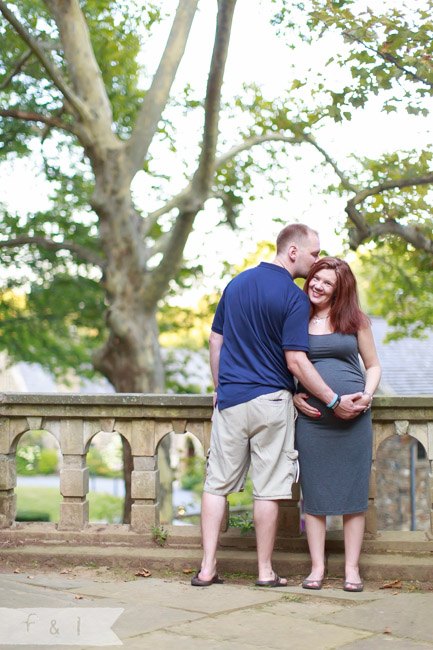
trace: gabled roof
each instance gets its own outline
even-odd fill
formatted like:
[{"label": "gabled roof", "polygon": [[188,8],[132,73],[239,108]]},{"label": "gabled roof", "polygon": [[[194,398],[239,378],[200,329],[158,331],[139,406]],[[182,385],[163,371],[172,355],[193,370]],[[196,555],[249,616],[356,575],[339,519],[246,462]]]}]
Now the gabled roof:
[{"label": "gabled roof", "polygon": [[382,377],[379,388],[378,393],[383,394],[408,395],[431,395],[433,400],[433,329],[426,330],[426,338],[422,339],[416,338],[405,338],[387,343],[383,342],[388,332],[393,331],[382,318],[372,318],[372,329],[380,362],[382,367]]}]

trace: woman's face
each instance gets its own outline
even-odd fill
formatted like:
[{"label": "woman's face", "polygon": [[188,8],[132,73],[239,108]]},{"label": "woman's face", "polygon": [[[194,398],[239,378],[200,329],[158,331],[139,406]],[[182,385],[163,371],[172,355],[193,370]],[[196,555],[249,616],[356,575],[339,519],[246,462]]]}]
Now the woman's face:
[{"label": "woman's face", "polygon": [[331,269],[323,268],[314,274],[309,284],[308,291],[308,296],[312,305],[316,309],[322,309],[330,306],[337,287],[337,277],[335,271]]}]

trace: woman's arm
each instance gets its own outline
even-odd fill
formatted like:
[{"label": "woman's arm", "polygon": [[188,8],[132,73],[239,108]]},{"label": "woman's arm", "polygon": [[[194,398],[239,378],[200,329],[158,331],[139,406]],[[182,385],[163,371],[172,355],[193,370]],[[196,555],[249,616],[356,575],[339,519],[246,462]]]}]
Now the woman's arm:
[{"label": "woman's arm", "polygon": [[357,334],[358,342],[358,349],[366,371],[364,395],[356,402],[360,404],[365,404],[366,408],[371,404],[371,399],[375,392],[379,384],[381,376],[381,369],[379,360],[377,354],[371,328],[367,327],[359,330]]}]

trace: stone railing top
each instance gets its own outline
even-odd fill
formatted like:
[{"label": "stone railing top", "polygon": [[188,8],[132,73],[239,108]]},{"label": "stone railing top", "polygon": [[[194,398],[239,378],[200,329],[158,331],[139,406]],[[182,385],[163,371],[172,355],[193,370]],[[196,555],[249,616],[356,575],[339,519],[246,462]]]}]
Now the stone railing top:
[{"label": "stone railing top", "polygon": [[1,393],[0,398],[0,416],[17,416],[76,417],[99,417],[107,415],[119,418],[167,418],[186,417],[194,419],[209,420],[212,412],[212,395],[181,395],[128,393],[106,394],[39,393]]},{"label": "stone railing top", "polygon": [[[195,419],[210,419],[212,407],[212,395],[176,394],[153,394],[131,393],[100,394],[44,393],[0,393],[0,415],[7,416],[32,416],[32,415],[57,417],[61,416],[74,417],[100,417],[109,413],[113,417],[141,418],[146,417],[160,418],[174,417],[187,417]],[[374,397],[373,408],[373,416],[375,420],[388,421],[399,419],[433,420],[433,395],[415,396],[390,396],[380,395]]]},{"label": "stone railing top", "polygon": [[0,394],[0,409],[3,404],[7,405],[20,404],[35,404],[39,405],[52,404],[62,404],[67,405],[72,404],[91,405],[108,404],[119,405],[186,406],[208,406],[212,404],[212,395],[182,394],[159,394],[153,393],[149,394],[139,393],[98,393],[92,394],[88,393],[84,394],[80,393],[34,393],[30,392],[22,393],[11,393],[5,392]]}]

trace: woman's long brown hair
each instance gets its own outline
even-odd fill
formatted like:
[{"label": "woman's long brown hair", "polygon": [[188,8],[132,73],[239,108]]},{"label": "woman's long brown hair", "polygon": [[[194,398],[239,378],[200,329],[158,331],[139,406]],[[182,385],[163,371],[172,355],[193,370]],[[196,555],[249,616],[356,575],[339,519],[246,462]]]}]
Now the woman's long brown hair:
[{"label": "woman's long brown hair", "polygon": [[313,277],[322,269],[330,269],[335,271],[337,280],[334,294],[331,303],[330,318],[330,322],[334,332],[338,332],[344,334],[352,334],[358,332],[361,328],[369,326],[370,322],[368,317],[360,309],[356,278],[351,270],[349,265],[342,259],[334,257],[323,257],[316,262],[311,268],[306,280],[303,290],[308,296],[308,291],[309,285]]}]

